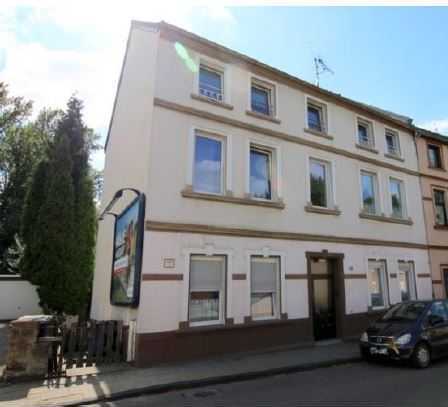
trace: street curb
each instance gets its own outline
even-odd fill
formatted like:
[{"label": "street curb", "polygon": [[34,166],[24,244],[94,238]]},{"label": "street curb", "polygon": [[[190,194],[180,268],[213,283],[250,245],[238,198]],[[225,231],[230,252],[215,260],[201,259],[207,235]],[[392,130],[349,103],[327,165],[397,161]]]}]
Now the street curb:
[{"label": "street curb", "polygon": [[351,363],[361,362],[361,358],[357,355],[356,357],[335,359],[328,361],[316,362],[297,365],[293,365],[257,371],[239,373],[202,379],[173,382],[164,384],[148,386],[119,392],[109,395],[105,395],[95,398],[88,399],[74,403],[61,403],[60,406],[70,406],[89,405],[100,402],[109,402],[145,395],[165,393],[171,391],[204,387],[212,385],[221,384],[250,380],[283,374],[287,374],[308,371]]}]

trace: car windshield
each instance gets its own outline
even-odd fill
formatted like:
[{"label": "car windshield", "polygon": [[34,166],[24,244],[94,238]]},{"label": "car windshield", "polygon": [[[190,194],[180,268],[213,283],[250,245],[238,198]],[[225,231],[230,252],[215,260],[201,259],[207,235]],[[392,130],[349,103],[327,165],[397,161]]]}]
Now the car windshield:
[{"label": "car windshield", "polygon": [[407,303],[399,304],[391,308],[381,319],[383,321],[414,321],[418,319],[422,314],[426,307],[426,304],[422,302],[413,302]]}]

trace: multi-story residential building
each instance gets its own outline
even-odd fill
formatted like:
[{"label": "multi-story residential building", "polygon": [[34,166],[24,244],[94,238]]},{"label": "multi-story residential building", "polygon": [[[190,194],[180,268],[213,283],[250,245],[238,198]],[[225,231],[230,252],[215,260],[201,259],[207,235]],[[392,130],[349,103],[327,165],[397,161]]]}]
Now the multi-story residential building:
[{"label": "multi-story residential building", "polygon": [[[131,323],[134,337],[136,365],[168,360],[350,336],[360,333],[371,318],[389,305],[408,299],[430,299],[432,292],[414,132],[410,120],[342,97],[167,23],[132,23],[107,141],[103,206],[117,214],[131,202],[135,191],[115,192],[128,187],[146,196],[141,271],[130,277],[136,290],[124,290],[117,301],[114,290],[129,283],[126,267],[132,262],[133,232],[115,224],[115,255],[113,255],[115,216],[104,216],[99,228],[92,310],[94,319],[121,319]],[[109,298],[112,266],[118,282]]]},{"label": "multi-story residential building", "polygon": [[427,235],[429,253],[429,257],[433,288],[434,297],[439,298],[446,298],[448,291],[448,220],[447,213],[448,175],[447,171],[448,165],[448,138],[442,135],[422,129],[416,129],[416,139],[421,177],[421,185]]}]

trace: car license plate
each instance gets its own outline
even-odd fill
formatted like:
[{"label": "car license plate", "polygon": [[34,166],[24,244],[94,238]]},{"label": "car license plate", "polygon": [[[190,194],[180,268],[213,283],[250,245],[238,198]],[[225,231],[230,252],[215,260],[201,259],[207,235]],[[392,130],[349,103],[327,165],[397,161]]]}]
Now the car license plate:
[{"label": "car license plate", "polygon": [[370,352],[373,356],[374,354],[381,355],[387,355],[388,353],[388,352],[387,348],[380,348],[372,347],[370,348]]}]

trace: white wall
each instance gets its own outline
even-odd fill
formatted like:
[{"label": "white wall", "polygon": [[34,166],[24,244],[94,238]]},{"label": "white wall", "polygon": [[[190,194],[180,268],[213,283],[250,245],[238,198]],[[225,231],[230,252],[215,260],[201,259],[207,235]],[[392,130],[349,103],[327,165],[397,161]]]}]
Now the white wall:
[{"label": "white wall", "polygon": [[17,280],[13,280],[8,275],[8,278],[0,276],[0,320],[12,320],[24,315],[42,314],[42,311],[38,304],[39,300],[35,286],[31,285],[28,281],[18,278]]},{"label": "white wall", "polygon": [[[339,244],[216,236],[181,233],[153,232],[149,231],[145,235],[144,266],[142,273],[170,274],[183,274],[183,281],[142,281],[140,309],[137,324],[137,332],[141,333],[176,330],[179,326],[179,322],[188,320],[187,310],[189,278],[188,257],[190,252],[228,253],[229,259],[228,274],[249,274],[248,254],[254,251],[281,254],[282,262],[282,274],[307,274],[306,252],[316,252],[327,250],[332,253],[344,253],[344,274],[367,274],[367,262],[369,258],[386,259],[388,273],[396,273],[398,269],[398,260],[414,261],[416,274],[429,273],[427,250],[421,250]],[[288,313],[288,318],[307,318],[309,315],[307,279],[299,280],[288,279],[282,281],[282,312]],[[232,280],[228,275],[227,300],[227,318],[234,318],[235,323],[242,323],[245,316],[250,316],[249,289],[249,280]],[[350,314],[366,312],[368,308],[368,294],[367,279],[345,279],[346,305],[346,313]],[[418,299],[430,299],[432,295],[430,278],[417,278]],[[398,302],[398,279],[390,279],[391,302]],[[163,258],[175,258],[175,268],[163,268]]]}]

